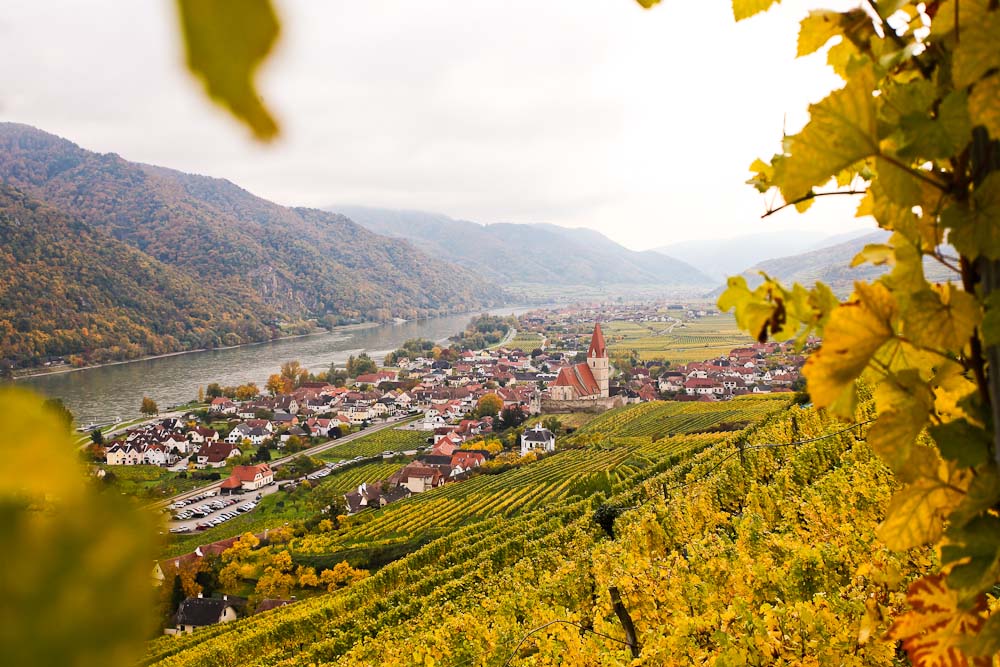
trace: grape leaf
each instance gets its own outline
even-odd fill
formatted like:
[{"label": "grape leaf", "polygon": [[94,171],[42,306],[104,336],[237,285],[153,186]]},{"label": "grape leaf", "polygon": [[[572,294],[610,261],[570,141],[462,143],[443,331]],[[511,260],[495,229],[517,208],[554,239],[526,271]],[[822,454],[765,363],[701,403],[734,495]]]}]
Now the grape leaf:
[{"label": "grape leaf", "polygon": [[991,138],[995,140],[1000,139],[1000,105],[996,104],[1000,96],[1000,74],[994,74],[977,82],[970,93],[968,100],[969,113],[972,125],[981,125],[986,128]]},{"label": "grape leaf", "polygon": [[986,599],[982,597],[972,609],[966,610],[959,606],[958,596],[946,586],[943,575],[924,576],[913,582],[908,589],[907,597],[911,610],[897,618],[888,632],[890,638],[901,640],[912,664],[916,667],[957,667],[969,665],[987,667],[992,664],[992,658],[968,658],[953,650],[956,639],[974,636],[985,622]]},{"label": "grape leaf", "polygon": [[909,304],[903,312],[903,317],[905,324],[904,334],[916,344],[931,349],[962,349],[969,341],[981,319],[979,304],[975,296],[963,291],[951,283],[939,286],[935,285],[914,294],[910,295]]},{"label": "grape leaf", "polygon": [[846,412],[852,404],[850,400],[841,404],[838,399],[847,398],[846,394],[853,396],[853,383],[865,369],[875,352],[894,335],[893,320],[896,315],[895,301],[885,286],[877,283],[872,285],[856,283],[856,299],[842,305],[832,312],[823,332],[824,341],[821,347],[809,357],[803,368],[803,373],[807,379],[810,394],[817,406],[832,408],[837,404],[836,413],[848,417],[853,415]]},{"label": "grape leaf", "polygon": [[279,22],[269,0],[177,0],[185,42],[187,63],[191,72],[201,80],[209,97],[249,127],[257,139],[266,141],[274,138],[278,132],[278,124],[261,100],[253,81],[256,69],[268,55],[279,34]]},{"label": "grape leaf", "polygon": [[1000,67],[1000,49],[996,48],[1000,40],[1000,11],[991,8],[989,0],[963,0],[959,19],[961,40],[955,47],[952,74],[956,88],[963,88],[978,81],[987,71]]},{"label": "grape leaf", "polygon": [[886,510],[886,516],[877,532],[880,539],[892,550],[901,551],[932,542],[939,538],[943,530],[944,521],[952,509],[958,506],[964,498],[963,478],[953,473],[947,464],[937,456],[936,451],[922,446],[914,448],[907,465],[899,471],[899,476],[909,482],[893,495]]},{"label": "grape leaf", "polygon": [[822,48],[832,38],[840,34],[840,22],[841,16],[839,12],[828,10],[814,10],[801,22],[797,48],[797,56],[802,57],[813,53]]},{"label": "grape leaf", "polygon": [[948,239],[961,253],[973,259],[982,256],[992,259],[1000,259],[1000,172],[991,172],[974,191],[971,206],[957,201],[942,212],[942,223],[951,230]]},{"label": "grape leaf", "polygon": [[964,419],[958,419],[947,423],[933,426],[928,429],[931,436],[935,441],[943,458],[954,461],[958,465],[965,467],[973,467],[985,462],[988,458],[989,453],[990,439],[987,433],[982,429],[974,426]]},{"label": "grape leaf", "polygon": [[781,0],[733,0],[732,5],[735,20],[739,21],[750,17],[767,10],[774,4]]},{"label": "grape leaf", "polygon": [[839,172],[878,152],[878,138],[876,120],[876,100],[872,95],[876,80],[870,65],[854,73],[844,88],[835,91],[818,103],[810,106],[810,121],[800,133],[786,139],[788,157],[775,166],[775,181],[786,201],[794,201],[808,194],[813,186],[822,185]]}]

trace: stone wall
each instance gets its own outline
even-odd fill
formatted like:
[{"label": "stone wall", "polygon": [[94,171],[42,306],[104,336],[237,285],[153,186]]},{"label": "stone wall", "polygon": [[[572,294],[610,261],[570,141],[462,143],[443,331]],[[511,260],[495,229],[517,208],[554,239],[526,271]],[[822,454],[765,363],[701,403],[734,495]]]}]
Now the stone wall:
[{"label": "stone wall", "polygon": [[582,412],[589,413],[600,413],[624,405],[624,401],[619,397],[609,397],[594,399],[557,400],[547,397],[542,397],[541,404],[542,412],[546,414],[557,413]]}]

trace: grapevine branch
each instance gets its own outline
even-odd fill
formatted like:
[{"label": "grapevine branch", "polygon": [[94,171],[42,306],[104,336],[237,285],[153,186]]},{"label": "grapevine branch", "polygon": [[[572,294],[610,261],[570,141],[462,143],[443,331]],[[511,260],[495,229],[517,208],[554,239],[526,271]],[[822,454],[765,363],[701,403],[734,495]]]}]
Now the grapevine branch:
[{"label": "grapevine branch", "polygon": [[852,195],[865,194],[866,190],[849,189],[851,190],[840,191],[820,192],[819,193],[811,192],[804,196],[790,202],[787,202],[775,208],[769,208],[761,217],[762,220],[786,208],[818,197],[840,195]]},{"label": "grapevine branch", "polygon": [[546,623],[531,630],[523,636],[503,665],[508,667],[516,655],[518,650],[532,635],[550,626],[557,624],[563,624],[575,627],[579,629],[630,648],[633,646],[626,641],[604,634],[583,626],[577,623],[561,619],[557,619]]}]

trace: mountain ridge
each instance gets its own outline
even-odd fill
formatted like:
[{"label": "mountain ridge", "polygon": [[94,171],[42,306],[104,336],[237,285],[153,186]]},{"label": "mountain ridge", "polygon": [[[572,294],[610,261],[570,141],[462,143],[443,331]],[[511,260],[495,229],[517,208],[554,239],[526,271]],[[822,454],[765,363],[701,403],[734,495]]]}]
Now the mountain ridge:
[{"label": "mountain ridge", "polygon": [[324,209],[342,213],[376,233],[407,239],[417,247],[438,256],[447,257],[496,281],[561,285],[661,284],[666,287],[708,286],[715,282],[695,267],[681,260],[650,251],[634,251],[623,247],[596,230],[563,227],[549,223],[512,223],[502,222],[485,224],[452,218],[442,214],[413,210],[341,205],[333,205]]},{"label": "mountain ridge", "polygon": [[315,319],[328,326],[363,321],[388,321],[397,316],[408,319],[469,310],[505,301],[504,290],[445,260],[428,256],[406,241],[379,236],[345,217],[316,209],[284,207],[256,196],[228,180],[183,173],[164,167],[130,162],[114,154],[90,152],[67,140],[26,125],[0,122],[0,182],[164,264],[203,287],[224,307],[219,317],[244,317],[249,310],[260,332],[275,322],[292,322]]}]

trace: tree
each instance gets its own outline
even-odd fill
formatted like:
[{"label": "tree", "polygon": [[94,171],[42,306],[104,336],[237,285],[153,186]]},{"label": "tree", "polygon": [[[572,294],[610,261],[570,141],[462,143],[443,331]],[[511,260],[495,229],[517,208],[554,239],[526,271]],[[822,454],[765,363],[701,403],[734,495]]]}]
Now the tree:
[{"label": "tree", "polygon": [[152,416],[158,414],[159,410],[157,405],[153,399],[144,396],[141,402],[140,411],[143,415]]},{"label": "tree", "polygon": [[309,373],[307,369],[303,368],[298,360],[294,360],[283,363],[281,367],[280,375],[290,383],[291,387],[288,391],[299,386],[308,379]]},{"label": "tree", "polygon": [[199,385],[197,395],[197,403],[205,403],[205,391],[203,387]]},{"label": "tree", "polygon": [[237,387],[235,391],[235,398],[242,401],[250,400],[260,395],[260,391],[255,383],[247,383]]},{"label": "tree", "polygon": [[515,428],[524,422],[527,417],[523,410],[518,406],[510,406],[504,408],[501,412],[499,422],[500,430],[505,430]]},{"label": "tree", "polygon": [[[857,216],[869,216],[890,235],[886,242],[866,246],[851,264],[888,265],[892,270],[872,282],[856,282],[852,296],[843,304],[826,285],[786,287],[768,276],[753,290],[743,277],[732,277],[718,303],[721,310],[734,310],[740,326],[759,340],[794,340],[801,349],[810,335],[822,336],[822,346],[810,355],[803,369],[813,404],[847,421],[862,419],[859,404],[873,386],[876,421],[868,429],[867,441],[902,483],[888,504],[878,535],[887,547],[897,551],[937,544],[942,574],[927,574],[910,587],[913,610],[899,618],[890,631],[917,664],[988,664],[998,645],[1000,614],[989,615],[984,596],[1000,582],[1000,519],[994,514],[1000,494],[1000,236],[997,232],[1000,203],[1000,76],[996,45],[1000,37],[1000,10],[994,2],[963,2],[944,0],[917,6],[909,3],[869,2],[866,10],[815,11],[802,21],[797,53],[804,57],[837,40],[828,50],[828,62],[846,84],[809,108],[810,120],[799,133],[782,137],[777,156],[751,164],[753,187],[784,202],[767,210],[765,217],[791,206],[802,212],[824,196],[862,195]],[[739,0],[733,4],[738,19],[766,9],[772,2]],[[930,283],[925,274],[924,259],[951,272],[951,280]]]},{"label": "tree", "polygon": [[205,391],[206,396],[209,398],[217,398],[222,397],[223,393],[221,385],[219,383],[213,382],[208,385]]},{"label": "tree", "polygon": [[260,463],[269,462],[271,459],[271,454],[270,449],[263,445],[257,449],[254,455],[252,460],[256,463]]},{"label": "tree", "polygon": [[273,396],[290,392],[292,389],[290,381],[279,374],[272,374],[269,377],[265,386],[266,390]]},{"label": "tree", "polygon": [[296,435],[291,435],[285,443],[285,447],[288,452],[293,453],[302,450],[302,441],[300,437]]},{"label": "tree", "polygon": [[476,410],[476,416],[480,418],[488,416],[493,417],[497,416],[503,408],[503,401],[496,393],[486,393],[478,400]]},{"label": "tree", "polygon": [[90,433],[91,442],[95,445],[100,446],[104,444],[104,439],[103,432],[99,429],[94,428]]},{"label": "tree", "polygon": [[364,374],[378,372],[378,367],[367,353],[361,353],[356,357],[352,355],[348,358],[346,370],[349,377],[354,378]]}]

